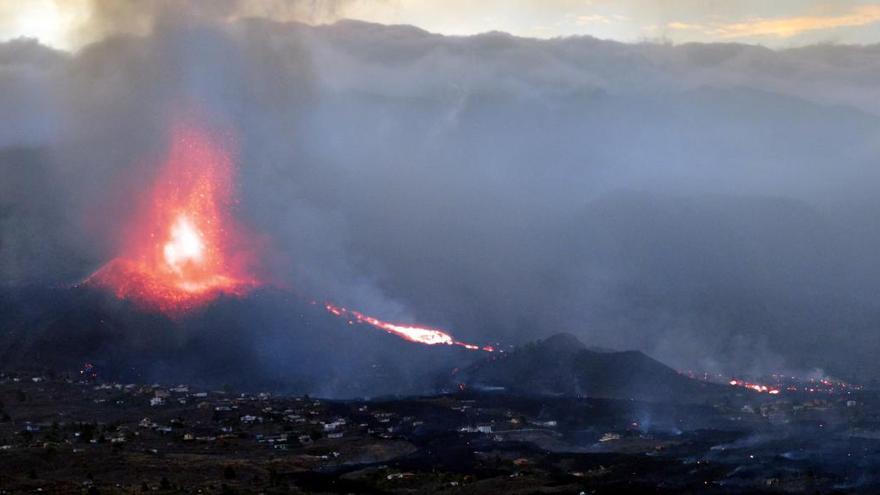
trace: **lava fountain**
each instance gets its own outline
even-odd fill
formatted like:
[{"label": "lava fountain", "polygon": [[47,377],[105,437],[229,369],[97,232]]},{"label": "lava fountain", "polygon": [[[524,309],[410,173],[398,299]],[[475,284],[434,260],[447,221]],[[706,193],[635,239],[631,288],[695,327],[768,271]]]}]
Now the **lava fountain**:
[{"label": "lava fountain", "polygon": [[260,283],[247,271],[252,247],[230,214],[234,201],[234,164],[230,152],[222,140],[197,126],[177,124],[173,127],[168,154],[152,187],[143,210],[131,226],[120,255],[92,274],[84,283],[110,289],[120,298],[130,300],[147,309],[156,309],[169,315],[177,315],[205,304],[223,294],[240,296]]}]

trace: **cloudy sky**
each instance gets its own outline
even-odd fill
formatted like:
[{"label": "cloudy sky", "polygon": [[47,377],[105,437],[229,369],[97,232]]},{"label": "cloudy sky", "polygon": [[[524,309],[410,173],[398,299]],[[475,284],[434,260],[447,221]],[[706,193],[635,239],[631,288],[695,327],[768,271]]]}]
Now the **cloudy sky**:
[{"label": "cloudy sky", "polygon": [[[203,4],[202,9],[230,20],[250,16],[324,23],[346,18],[388,24],[410,24],[439,34],[464,35],[495,31],[502,31],[525,37],[544,38],[583,35],[620,41],[733,42],[761,44],[773,47],[790,47],[818,43],[869,44],[880,42],[880,3],[868,0],[676,0],[491,0],[343,0],[332,2],[268,0],[225,0]],[[23,36],[38,38],[42,43],[64,49],[73,49],[115,30],[140,32],[148,28],[134,15],[113,26],[86,26],[95,9],[112,10],[124,15],[127,2],[76,0],[0,0],[0,41]],[[152,4],[171,3],[175,0],[163,0]]]}]

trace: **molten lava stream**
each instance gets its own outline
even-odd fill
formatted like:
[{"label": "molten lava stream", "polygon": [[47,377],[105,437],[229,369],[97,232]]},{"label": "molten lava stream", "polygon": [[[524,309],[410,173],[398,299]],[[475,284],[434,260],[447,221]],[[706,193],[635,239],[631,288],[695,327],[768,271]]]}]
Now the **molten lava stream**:
[{"label": "molten lava stream", "polygon": [[169,153],[152,188],[147,194],[146,206],[131,227],[119,256],[100,268],[86,280],[87,284],[108,288],[120,298],[128,299],[143,307],[175,315],[205,304],[222,294],[242,295],[259,282],[245,270],[249,252],[240,249],[245,243],[230,213],[234,198],[234,166],[230,154],[221,141],[199,127],[178,125],[173,128]]},{"label": "molten lava stream", "polygon": [[457,341],[450,335],[440,330],[431,328],[394,324],[380,320],[357,311],[344,308],[325,302],[324,307],[330,313],[338,317],[347,319],[351,323],[357,323],[369,325],[412,342],[428,345],[435,345],[440,344],[460,346],[470,350],[482,350],[488,352],[495,352],[492,346],[482,346]]}]

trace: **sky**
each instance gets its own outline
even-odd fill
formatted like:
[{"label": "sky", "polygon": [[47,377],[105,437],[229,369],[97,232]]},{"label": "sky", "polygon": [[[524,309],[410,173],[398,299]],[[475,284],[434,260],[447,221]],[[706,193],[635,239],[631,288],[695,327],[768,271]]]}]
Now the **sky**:
[{"label": "sky", "polygon": [[[694,42],[738,42],[785,48],[817,43],[872,44],[880,41],[880,3],[867,0],[778,0],[770,2],[759,0],[488,0],[477,2],[466,0],[343,0],[332,2],[265,0],[223,0],[202,5],[229,20],[245,16],[323,23],[345,18],[385,24],[409,24],[438,34],[467,35],[499,30],[523,37],[544,38],[585,35],[625,42],[660,41],[677,43]],[[44,44],[61,49],[72,50],[114,31],[142,33],[148,28],[136,19],[127,19],[114,26],[88,26],[95,9],[125,11],[127,2],[79,0],[0,0],[0,41],[23,36],[37,38]],[[166,0],[152,3],[174,3]]]}]

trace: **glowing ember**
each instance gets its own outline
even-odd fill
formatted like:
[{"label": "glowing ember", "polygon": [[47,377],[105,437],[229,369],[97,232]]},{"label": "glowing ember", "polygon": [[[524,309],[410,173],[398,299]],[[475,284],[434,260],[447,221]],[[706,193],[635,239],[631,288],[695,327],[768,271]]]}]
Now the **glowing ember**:
[{"label": "glowing ember", "polygon": [[120,298],[129,299],[147,308],[154,308],[170,314],[176,314],[202,305],[222,294],[241,295],[258,283],[246,270],[247,253],[241,250],[240,231],[229,213],[233,200],[233,163],[229,153],[222,143],[200,128],[191,126],[175,126],[168,156],[150,193],[146,207],[132,227],[120,256],[105,265],[88,278],[86,283],[109,288]]},{"label": "glowing ember", "polygon": [[488,352],[494,352],[494,348],[490,346],[479,346],[457,341],[449,334],[437,329],[389,323],[356,311],[337,306],[326,302],[323,307],[330,313],[341,318],[349,319],[349,323],[366,324],[385,331],[409,341],[429,345],[443,344],[460,346],[470,350],[482,350]]}]

